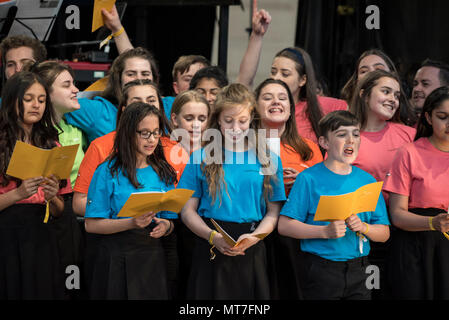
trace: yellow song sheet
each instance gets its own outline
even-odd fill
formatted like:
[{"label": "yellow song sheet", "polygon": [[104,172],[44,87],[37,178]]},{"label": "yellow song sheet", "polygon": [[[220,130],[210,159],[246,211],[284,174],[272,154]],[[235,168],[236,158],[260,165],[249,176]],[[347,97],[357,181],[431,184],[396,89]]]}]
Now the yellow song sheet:
[{"label": "yellow song sheet", "polygon": [[[230,246],[235,247],[242,243],[242,242],[247,239],[244,239],[238,242],[235,240],[225,231],[221,227],[215,220],[211,218],[210,220],[217,230],[223,237],[224,239]],[[265,238],[268,234],[269,233],[263,233],[254,235],[253,236],[258,238],[261,240]]]},{"label": "yellow song sheet", "polygon": [[195,192],[193,190],[183,189],[173,189],[166,192],[142,192],[132,193],[118,214],[117,217],[137,217],[149,212],[171,211],[172,212],[179,213],[185,204]]},{"label": "yellow song sheet", "polygon": [[344,220],[354,214],[365,212],[375,211],[379,197],[382,188],[383,182],[375,182],[361,187],[353,192],[336,196],[321,196],[318,205],[314,220],[317,221],[327,221]]},{"label": "yellow song sheet", "polygon": [[60,179],[69,179],[78,149],[79,144],[69,146],[57,147],[50,149],[44,149],[36,147],[21,141],[17,141],[10,160],[6,174],[23,180],[40,176],[44,177],[48,177],[53,174]]},{"label": "yellow song sheet", "polygon": [[108,80],[108,76],[106,76],[98,80],[93,83],[87,88],[83,91],[104,91],[106,87]]},{"label": "yellow song sheet", "polygon": [[96,30],[104,25],[103,17],[101,11],[103,8],[109,11],[111,10],[114,5],[116,1],[117,0],[95,0],[94,3],[93,13],[92,24],[92,32],[96,31]]}]

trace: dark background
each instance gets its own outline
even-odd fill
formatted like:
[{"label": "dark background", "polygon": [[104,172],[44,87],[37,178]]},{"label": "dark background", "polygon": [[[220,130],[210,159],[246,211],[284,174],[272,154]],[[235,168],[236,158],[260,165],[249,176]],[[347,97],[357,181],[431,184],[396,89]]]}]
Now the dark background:
[{"label": "dark background", "polygon": [[[449,0],[440,0],[299,0],[295,41],[294,45],[302,47],[309,52],[314,62],[318,73],[326,82],[331,95],[336,96],[353,71],[355,62],[363,51],[372,48],[379,48],[386,52],[396,64],[404,79],[410,81],[419,65],[426,57],[449,62],[449,43],[448,39],[449,25]],[[239,1],[191,0],[128,0],[126,10],[122,22],[134,46],[142,46],[151,50],[159,63],[163,95],[171,95],[171,70],[174,63],[181,54],[200,54],[211,60],[214,25],[217,21],[216,4],[239,4]],[[90,33],[94,0],[64,0],[60,12],[47,45],[50,58],[71,59],[74,52],[96,50],[98,45],[78,47],[54,47],[61,43],[104,39],[109,32],[105,29]],[[65,25],[66,15],[65,8],[71,4],[77,4],[81,10],[81,28],[77,30],[66,30]],[[364,11],[368,5],[377,5],[380,10],[380,30],[368,30],[364,24],[368,16]],[[109,56],[111,60],[117,56],[116,46],[112,45]],[[232,50],[232,42],[228,49]],[[250,8],[245,8],[249,14]]]}]

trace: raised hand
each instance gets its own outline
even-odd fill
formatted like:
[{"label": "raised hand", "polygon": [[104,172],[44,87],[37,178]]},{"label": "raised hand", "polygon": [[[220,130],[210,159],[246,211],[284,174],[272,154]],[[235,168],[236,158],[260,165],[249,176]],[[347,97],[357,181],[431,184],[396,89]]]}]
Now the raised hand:
[{"label": "raised hand", "polygon": [[268,29],[269,25],[271,22],[271,17],[269,13],[265,10],[264,9],[258,10],[257,5],[257,0],[253,0],[253,6],[252,27],[252,32],[257,35],[262,36],[265,34]]},{"label": "raised hand", "polygon": [[103,20],[105,25],[112,33],[116,33],[118,31],[122,28],[122,25],[116,8],[115,3],[113,7],[112,7],[111,11],[109,11],[103,8],[101,11],[102,12]]}]

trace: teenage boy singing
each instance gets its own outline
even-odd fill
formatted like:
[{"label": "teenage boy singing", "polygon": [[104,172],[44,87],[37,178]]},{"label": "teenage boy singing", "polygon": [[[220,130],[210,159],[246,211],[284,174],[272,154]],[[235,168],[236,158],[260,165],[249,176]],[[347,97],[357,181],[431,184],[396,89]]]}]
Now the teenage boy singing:
[{"label": "teenage boy singing", "polygon": [[329,222],[313,221],[321,195],[339,195],[353,192],[365,185],[376,181],[369,173],[351,165],[357,156],[360,144],[360,123],[349,111],[336,111],[328,114],[319,122],[320,133],[319,142],[320,146],[327,151],[327,158],[322,162],[317,164],[298,175],[287,201],[281,210],[278,228],[280,234],[301,240],[302,254],[300,273],[301,290],[305,299],[323,300],[336,299],[370,299],[371,294],[366,285],[368,275],[365,268],[369,265],[367,258],[370,249],[369,241],[384,242],[389,238],[389,222],[384,199],[381,193],[375,211],[355,214],[344,220]]}]

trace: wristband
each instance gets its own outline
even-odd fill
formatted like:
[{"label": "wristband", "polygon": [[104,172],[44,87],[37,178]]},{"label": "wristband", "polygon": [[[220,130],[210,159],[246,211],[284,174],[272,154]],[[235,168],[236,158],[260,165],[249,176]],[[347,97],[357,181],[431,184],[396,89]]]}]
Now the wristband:
[{"label": "wristband", "polygon": [[213,230],[212,230],[209,236],[209,240],[208,241],[210,245],[213,245],[213,240],[215,236],[217,233],[217,231]]},{"label": "wristband", "polygon": [[433,226],[433,217],[429,217],[428,222],[430,230],[434,231],[436,230]]},{"label": "wristband", "polygon": [[100,49],[105,45],[114,37],[116,37],[120,35],[124,32],[124,27],[122,26],[120,30],[114,33],[113,33],[110,35],[100,43]]},{"label": "wristband", "polygon": [[366,227],[366,231],[362,232],[362,234],[367,234],[369,231],[369,225],[367,223],[363,222],[363,225],[364,223]]}]

